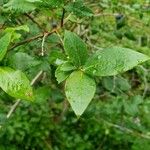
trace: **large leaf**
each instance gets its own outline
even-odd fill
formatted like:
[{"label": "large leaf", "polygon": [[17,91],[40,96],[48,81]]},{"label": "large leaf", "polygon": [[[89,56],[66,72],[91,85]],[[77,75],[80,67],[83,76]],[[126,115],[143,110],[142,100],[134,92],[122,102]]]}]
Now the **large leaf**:
[{"label": "large leaf", "polygon": [[66,52],[69,56],[69,57],[74,64],[79,67],[80,66],[84,65],[84,64],[86,60],[88,55],[87,52],[87,48],[85,44],[76,34],[69,31],[65,31],[64,43],[64,47]]},{"label": "large leaf", "polygon": [[85,72],[92,75],[99,76],[110,76],[118,74],[126,71],[129,70],[138,65],[138,64],[143,62],[149,60],[149,57],[145,55],[127,48],[115,47],[111,48],[107,48],[103,50],[99,51],[97,51],[94,55],[89,58],[84,67]]},{"label": "large leaf", "polygon": [[72,108],[77,116],[83,115],[82,114],[85,110],[93,97],[96,89],[96,85],[94,79],[90,78],[89,76],[85,74],[81,71],[74,71],[69,77],[66,81],[65,90],[66,95],[68,100],[71,105]]},{"label": "large leaf", "polygon": [[4,35],[0,40],[0,60],[1,62],[4,57],[7,51],[7,49],[10,43],[11,39],[12,33],[8,33]]},{"label": "large leaf", "polygon": [[29,81],[25,75],[25,74],[20,71],[16,71],[10,68],[6,67],[0,67],[0,87],[9,95],[16,98],[22,99],[31,100],[33,99],[33,95],[32,88]]}]

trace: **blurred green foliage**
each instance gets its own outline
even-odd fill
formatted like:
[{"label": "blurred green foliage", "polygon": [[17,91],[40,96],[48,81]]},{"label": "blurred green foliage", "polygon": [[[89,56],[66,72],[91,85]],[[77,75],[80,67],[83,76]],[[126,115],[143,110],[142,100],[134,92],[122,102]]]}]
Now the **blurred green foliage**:
[{"label": "blurred green foliage", "polygon": [[[22,101],[9,120],[5,118],[7,114],[14,102],[14,98],[9,96],[0,89],[0,123],[3,127],[0,130],[0,150],[142,150],[140,149],[149,150],[150,148],[150,65],[149,61],[123,74],[111,77],[96,78],[97,86],[97,90],[94,98],[84,114],[79,118],[76,117],[65,98],[64,90],[64,83],[58,85],[54,74],[58,65],[65,61],[65,58],[60,37],[63,38],[64,28],[78,33],[88,45],[89,54],[102,48],[113,46],[120,46],[134,49],[150,56],[150,4],[149,0],[124,0],[119,1],[115,0],[85,0],[83,5],[82,1],[78,1],[78,8],[71,11],[73,5],[71,0],[53,1],[48,3],[44,0],[25,0],[21,1],[17,0],[0,0],[0,37],[5,28],[14,27],[26,24],[30,29],[30,33],[18,32],[23,36],[14,40],[10,48],[17,43],[40,34],[44,31],[50,31],[60,24],[62,16],[62,7],[66,8],[65,18],[68,20],[58,34],[52,34],[45,39],[44,47],[45,55],[43,58],[41,55],[41,49],[42,39],[38,39],[29,43],[18,46],[13,49],[8,51],[7,55],[1,64],[11,67],[15,69],[19,69],[26,73],[26,74],[31,81],[40,70],[44,70],[44,74],[34,86],[35,102],[30,102]],[[83,9],[82,14],[76,16],[76,12],[80,12],[78,9],[80,5]],[[85,9],[89,11],[84,13]]]}]

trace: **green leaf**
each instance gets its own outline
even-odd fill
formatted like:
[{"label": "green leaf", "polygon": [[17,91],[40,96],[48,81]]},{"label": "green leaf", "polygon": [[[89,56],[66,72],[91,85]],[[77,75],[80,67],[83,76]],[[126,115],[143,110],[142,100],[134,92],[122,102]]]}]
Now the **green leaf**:
[{"label": "green leaf", "polygon": [[74,71],[69,77],[66,81],[65,90],[66,95],[68,100],[71,105],[72,108],[77,116],[83,115],[82,114],[85,110],[92,99],[94,95],[96,89],[96,85],[94,79],[90,78],[89,76],[85,74],[81,71]]},{"label": "green leaf", "polygon": [[31,100],[33,99],[33,95],[32,88],[29,81],[25,75],[25,74],[20,71],[16,71],[8,67],[0,67],[0,87],[9,95],[16,98],[21,99]]},{"label": "green leaf", "polygon": [[9,10],[13,10],[24,13],[27,12],[25,13],[32,11],[36,9],[36,8],[35,4],[30,2],[26,0],[20,0],[22,1],[18,0],[9,0],[11,1],[7,1],[9,2],[7,3],[3,6]]},{"label": "green leaf", "polygon": [[76,1],[71,3],[65,7],[66,10],[70,12],[73,12],[76,16],[81,17],[89,17],[93,15],[93,14],[92,10],[85,6],[82,0],[78,0]]},{"label": "green leaf", "polygon": [[6,33],[10,33],[9,34],[11,33],[12,34],[11,39],[12,42],[15,40],[19,39],[21,36],[21,34],[17,31],[22,31],[29,32],[29,27],[26,25],[20,25],[22,26],[12,27],[7,28],[3,31]]},{"label": "green leaf", "polygon": [[63,82],[65,79],[69,77],[70,73],[71,72],[66,72],[61,70],[61,65],[56,69],[55,74],[55,76],[58,82],[59,83]]},{"label": "green leaf", "polygon": [[75,65],[74,67],[73,64],[67,61],[65,62],[61,65],[60,70],[65,71],[71,71],[76,69]]},{"label": "green leaf", "polygon": [[71,63],[67,61],[62,64],[56,69],[55,76],[59,84],[60,83],[63,81],[69,76],[73,69],[74,70],[77,68],[71,64]]},{"label": "green leaf", "polygon": [[127,48],[115,47],[111,48],[107,48],[103,50],[99,51],[97,51],[94,55],[89,58],[84,67],[85,72],[92,75],[97,76],[110,76],[118,74],[126,71],[131,69],[139,64],[148,60],[149,60],[149,57],[145,55]]},{"label": "green leaf", "polygon": [[64,43],[64,47],[67,54],[68,54],[71,61],[71,63],[72,61],[74,65],[78,67],[84,65],[87,59],[88,54],[87,53],[87,49],[86,45],[76,34],[69,31],[65,31]]},{"label": "green leaf", "polygon": [[129,84],[128,80],[120,76],[114,76],[116,77],[110,76],[106,77],[105,76],[102,80],[102,84],[106,90],[107,90],[114,93],[119,94],[121,92],[125,92],[130,90],[131,89],[131,85]]},{"label": "green leaf", "polygon": [[11,39],[12,33],[8,33],[4,35],[0,40],[0,60],[1,62],[4,57],[7,51],[7,49],[11,41]]},{"label": "green leaf", "polygon": [[6,32],[8,33],[9,32],[22,31],[20,30],[27,32],[29,32],[29,27],[26,25],[20,25],[22,26],[12,27],[6,28],[5,31]]}]

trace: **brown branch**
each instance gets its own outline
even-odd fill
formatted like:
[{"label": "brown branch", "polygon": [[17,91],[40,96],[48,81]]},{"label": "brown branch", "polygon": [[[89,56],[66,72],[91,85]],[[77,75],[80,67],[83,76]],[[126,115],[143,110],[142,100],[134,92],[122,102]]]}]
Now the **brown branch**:
[{"label": "brown branch", "polygon": [[61,20],[61,27],[63,27],[64,23],[65,11],[65,9],[63,8]]},{"label": "brown branch", "polygon": [[[19,46],[23,45],[27,43],[29,43],[36,40],[40,38],[44,38],[43,37],[46,33],[48,37],[49,36],[57,31],[63,27],[60,26],[58,27],[53,29],[52,31],[43,33],[41,34],[39,34],[35,36],[25,40],[17,43],[11,47],[10,48],[9,50],[11,50]],[[69,14],[67,18],[63,19],[63,24],[65,24],[68,20],[70,18],[71,14]]]},{"label": "brown branch", "polygon": [[[44,38],[43,37],[45,33],[43,34],[44,33],[37,35],[33,37],[27,39],[23,41],[19,42],[12,46],[9,50],[11,50],[17,47],[31,42],[36,40],[40,38]],[[55,29],[49,32],[48,31],[46,35],[49,36],[55,32],[56,32],[57,29]]]}]

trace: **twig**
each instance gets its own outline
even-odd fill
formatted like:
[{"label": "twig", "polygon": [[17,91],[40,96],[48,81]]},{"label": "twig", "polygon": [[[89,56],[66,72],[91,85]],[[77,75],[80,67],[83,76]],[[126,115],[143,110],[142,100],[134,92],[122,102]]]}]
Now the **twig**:
[{"label": "twig", "polygon": [[12,114],[15,110],[16,108],[19,104],[21,100],[19,98],[16,102],[11,108],[6,117],[8,120]]},{"label": "twig", "polygon": [[[19,46],[23,45],[27,43],[29,43],[36,40],[40,38],[43,38],[43,34],[44,33],[40,34],[25,40],[18,43],[12,46],[9,50],[11,50]],[[55,29],[49,32],[47,32],[47,36],[49,36],[55,32],[57,30]]]},{"label": "twig", "polygon": [[113,87],[111,91],[113,93],[116,87],[116,76],[114,74],[113,79]]},{"label": "twig", "polygon": [[[33,37],[27,39],[23,41],[19,42],[12,46],[9,50],[11,50],[17,47],[31,42],[36,40],[40,38],[43,38],[43,32],[41,35],[41,33]],[[58,27],[49,32],[47,32],[47,36],[50,36],[51,35],[60,29],[61,29],[61,25],[60,27]],[[71,15],[71,12],[68,16],[69,17],[66,17],[65,21],[64,19],[64,24],[68,21]]]},{"label": "twig", "polygon": [[42,69],[41,71],[38,72],[38,73],[31,82],[30,85],[33,86],[38,80],[42,75],[43,73]]},{"label": "twig", "polygon": [[45,33],[42,40],[42,47],[41,56],[44,56],[45,51],[44,50],[44,46],[45,40],[47,36],[47,33]]},{"label": "twig", "polygon": [[65,11],[64,7],[63,10],[61,20],[61,26],[60,24],[61,28],[62,28],[64,24]]}]

